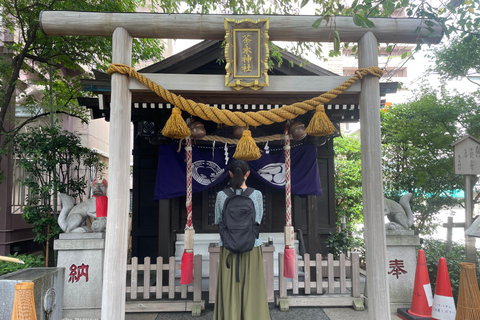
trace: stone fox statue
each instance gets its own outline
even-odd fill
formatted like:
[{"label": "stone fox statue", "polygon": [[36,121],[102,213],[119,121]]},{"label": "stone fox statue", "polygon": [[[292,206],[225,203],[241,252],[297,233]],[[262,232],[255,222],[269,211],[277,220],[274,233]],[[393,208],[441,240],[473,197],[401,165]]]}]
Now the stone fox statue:
[{"label": "stone fox statue", "polygon": [[384,213],[387,217],[390,222],[386,224],[386,230],[409,230],[413,224],[414,220],[414,216],[410,206],[410,201],[412,197],[412,193],[407,193],[401,197],[398,203],[390,199],[384,198]]},{"label": "stone fox statue", "polygon": [[[108,184],[106,180],[104,180],[100,183],[95,179],[92,183],[93,196],[85,201],[75,205],[74,198],[66,194],[60,194],[60,198],[62,203],[62,209],[58,218],[58,223],[61,229],[66,233],[74,232],[79,233],[94,231],[100,232],[105,230],[106,224],[106,214],[99,216],[97,208],[99,208],[99,203],[104,203],[103,208],[100,208],[102,212],[106,212],[106,193]],[[95,219],[92,225],[92,231],[84,223],[89,216]]]}]

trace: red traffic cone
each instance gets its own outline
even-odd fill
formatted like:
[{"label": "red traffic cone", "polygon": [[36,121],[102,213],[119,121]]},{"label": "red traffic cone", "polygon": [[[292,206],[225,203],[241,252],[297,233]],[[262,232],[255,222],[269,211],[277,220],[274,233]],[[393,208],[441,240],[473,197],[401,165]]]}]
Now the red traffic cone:
[{"label": "red traffic cone", "polygon": [[414,288],[412,300],[412,305],[408,312],[410,314],[419,317],[423,317],[430,318],[432,313],[432,309],[433,299],[426,261],[424,250],[418,250],[417,264],[415,278]]},{"label": "red traffic cone", "polygon": [[432,315],[432,320],[455,320],[456,312],[454,299],[452,294],[451,285],[448,273],[448,270],[445,258],[441,257],[439,260],[436,282],[435,294],[433,302]]}]

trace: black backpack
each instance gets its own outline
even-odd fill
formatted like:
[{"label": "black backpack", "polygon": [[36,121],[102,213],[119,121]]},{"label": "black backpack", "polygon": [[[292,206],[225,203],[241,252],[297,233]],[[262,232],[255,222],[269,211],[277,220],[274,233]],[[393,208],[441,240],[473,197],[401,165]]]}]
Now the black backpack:
[{"label": "black backpack", "polygon": [[[224,247],[233,253],[237,254],[237,283],[239,280],[238,270],[239,262],[239,253],[251,251],[253,249],[255,242],[259,235],[260,225],[255,220],[256,213],[253,201],[249,196],[256,190],[252,188],[245,189],[242,193],[238,195],[229,188],[227,188],[222,191],[227,195],[222,212],[222,220],[219,224],[220,234]],[[227,258],[227,267],[229,267],[228,256]]]}]

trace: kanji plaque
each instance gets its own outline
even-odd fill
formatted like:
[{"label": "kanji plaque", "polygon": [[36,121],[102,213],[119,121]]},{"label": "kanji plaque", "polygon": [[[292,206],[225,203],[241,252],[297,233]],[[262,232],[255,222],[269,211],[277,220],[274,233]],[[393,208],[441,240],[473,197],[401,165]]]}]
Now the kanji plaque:
[{"label": "kanji plaque", "polygon": [[268,67],[269,53],[268,42],[269,38],[268,33],[269,23],[269,19],[261,19],[257,20],[247,19],[240,20],[230,19],[225,19],[226,41],[225,53],[226,61],[226,72],[225,85],[233,88],[237,90],[247,87],[256,90],[269,85],[268,80]]}]

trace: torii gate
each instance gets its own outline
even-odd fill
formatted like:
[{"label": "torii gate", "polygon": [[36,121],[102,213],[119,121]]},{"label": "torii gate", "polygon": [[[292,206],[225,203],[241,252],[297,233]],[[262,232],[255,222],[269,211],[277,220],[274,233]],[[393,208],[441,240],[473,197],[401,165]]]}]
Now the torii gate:
[{"label": "torii gate", "polygon": [[[378,66],[378,43],[416,43],[420,37],[431,43],[440,43],[442,30],[438,25],[431,34],[423,25],[423,19],[399,18],[371,18],[377,28],[362,28],[355,25],[351,17],[333,17],[323,20],[319,29],[311,27],[320,16],[240,15],[163,14],[155,13],[107,13],[91,12],[47,11],[40,14],[41,29],[46,35],[75,36],[94,36],[113,37],[112,62],[131,66],[132,38],[212,39],[221,40],[225,37],[224,19],[261,19],[270,18],[269,36],[271,41],[291,41],[324,42],[332,41],[332,30],[335,26],[343,42],[358,42],[359,68]],[[107,225],[102,302],[102,320],[125,320],[125,294],[128,227],[129,189],[129,177],[131,94],[131,90],[138,89],[138,81],[116,72],[111,78],[110,159],[109,165],[110,179],[108,214],[109,220]],[[390,308],[387,275],[386,242],[384,224],[383,186],[379,112],[380,100],[379,79],[374,76],[362,79],[359,103],[360,107],[362,176],[365,234],[365,244],[367,255],[367,276],[369,320],[390,319]],[[155,75],[146,75],[154,81]],[[274,81],[270,79],[271,87]]]}]

